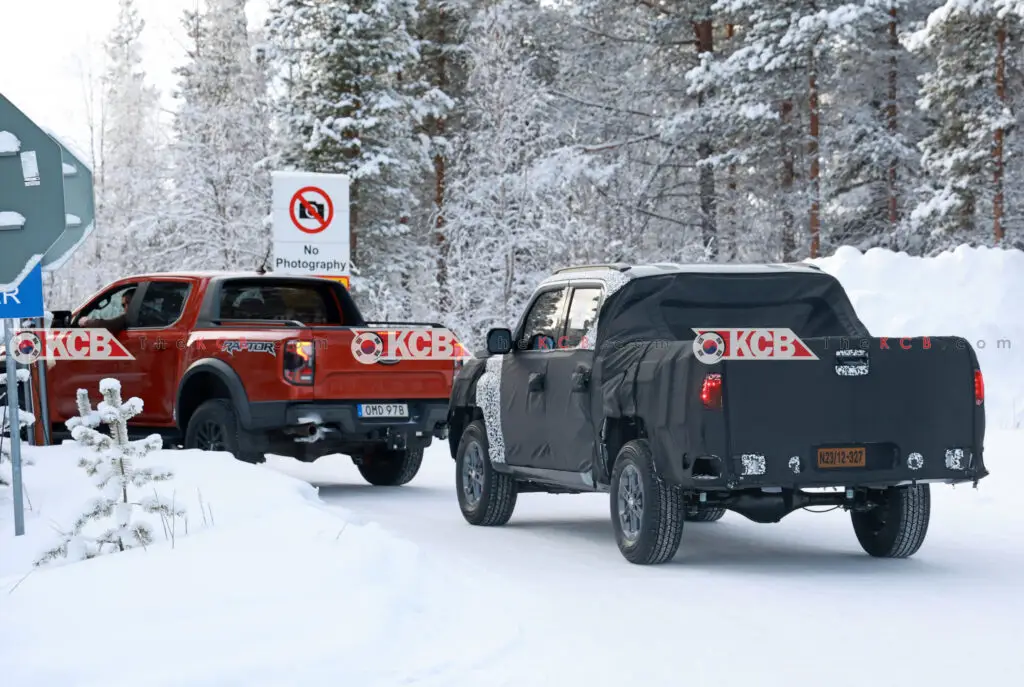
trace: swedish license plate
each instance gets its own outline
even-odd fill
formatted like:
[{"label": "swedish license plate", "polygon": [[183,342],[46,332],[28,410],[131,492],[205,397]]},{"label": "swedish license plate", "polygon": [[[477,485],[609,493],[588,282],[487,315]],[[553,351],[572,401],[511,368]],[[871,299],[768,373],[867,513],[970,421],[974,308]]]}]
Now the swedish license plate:
[{"label": "swedish license plate", "polygon": [[362,418],[408,418],[409,414],[408,405],[404,403],[370,403],[368,404],[357,404],[357,410],[358,416]]},{"label": "swedish license plate", "polygon": [[854,448],[819,448],[817,452],[817,464],[819,468],[845,468],[864,467],[866,464],[866,449],[862,447]]}]

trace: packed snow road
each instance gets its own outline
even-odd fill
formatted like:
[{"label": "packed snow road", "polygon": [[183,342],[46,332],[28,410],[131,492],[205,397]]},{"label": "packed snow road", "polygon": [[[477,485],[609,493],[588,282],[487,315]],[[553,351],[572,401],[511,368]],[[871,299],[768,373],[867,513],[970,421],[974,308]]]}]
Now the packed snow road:
[{"label": "packed snow road", "polygon": [[491,684],[674,684],[684,677],[687,684],[790,684],[801,675],[839,685],[957,684],[1001,682],[1024,668],[1017,640],[1024,627],[1024,515],[1016,490],[1024,477],[1024,432],[991,431],[985,456],[992,474],[977,489],[932,485],[933,509],[928,537],[919,554],[908,560],[877,560],[861,552],[847,514],[839,510],[818,515],[799,510],[777,525],[757,525],[731,513],[718,523],[687,523],[679,553],[672,563],[654,568],[629,565],[615,548],[605,495],[521,495],[511,522],[503,528],[474,528],[463,521],[454,496],[454,465],[442,443],[430,447],[420,475],[409,485],[391,490],[366,486],[346,457],[329,457],[311,465],[271,457],[270,466],[318,485],[323,502],[379,524],[431,552],[494,578],[493,598],[468,597],[464,603],[477,609],[479,624],[466,628],[466,645],[445,650],[471,653],[475,635],[507,635],[507,651],[487,659]]}]

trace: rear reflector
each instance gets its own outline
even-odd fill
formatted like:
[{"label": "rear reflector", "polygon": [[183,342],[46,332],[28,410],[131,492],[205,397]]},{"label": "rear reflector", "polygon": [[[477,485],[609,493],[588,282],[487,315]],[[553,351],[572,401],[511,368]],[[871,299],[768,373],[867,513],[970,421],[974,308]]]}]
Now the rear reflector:
[{"label": "rear reflector", "polygon": [[985,394],[983,374],[980,370],[974,370],[974,388],[976,405],[983,405]]},{"label": "rear reflector", "polygon": [[720,373],[709,373],[704,378],[701,390],[701,400],[705,407],[709,409],[722,409],[722,378]]}]

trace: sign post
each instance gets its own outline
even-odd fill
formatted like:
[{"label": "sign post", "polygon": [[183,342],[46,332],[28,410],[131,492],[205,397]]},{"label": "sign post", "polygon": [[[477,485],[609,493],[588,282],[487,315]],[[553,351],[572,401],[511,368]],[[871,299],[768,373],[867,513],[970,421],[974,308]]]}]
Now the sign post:
[{"label": "sign post", "polygon": [[[53,269],[59,267],[91,231],[94,212],[91,172],[73,155],[0,93],[0,317],[4,324],[8,411],[16,537],[24,534],[23,489],[21,475],[21,440],[18,396],[17,363],[11,348],[16,322],[23,319],[44,317],[42,275],[44,264]],[[41,403],[46,404],[44,378],[41,382]],[[72,233],[63,238],[70,225]]]},{"label": "sign post", "polygon": [[10,429],[10,454],[12,465],[12,484],[14,507],[14,516],[15,536],[24,536],[24,512],[21,456],[20,449],[20,426],[18,392],[17,367],[16,361],[10,351],[15,321],[11,319],[3,319],[6,366],[6,396],[8,405],[7,416]]},{"label": "sign post", "polygon": [[272,172],[273,272],[281,274],[297,274],[334,279],[348,285],[351,269],[349,211],[349,179],[346,175],[296,172]]}]

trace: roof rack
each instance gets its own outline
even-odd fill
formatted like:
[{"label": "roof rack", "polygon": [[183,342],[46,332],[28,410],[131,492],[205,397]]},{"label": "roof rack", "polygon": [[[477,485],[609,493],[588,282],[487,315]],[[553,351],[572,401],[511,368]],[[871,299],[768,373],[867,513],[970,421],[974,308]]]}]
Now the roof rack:
[{"label": "roof rack", "polygon": [[625,263],[606,263],[604,264],[598,264],[584,265],[560,268],[554,271],[555,275],[568,272],[573,272],[597,270],[613,270],[621,272],[629,270],[632,266]]}]

